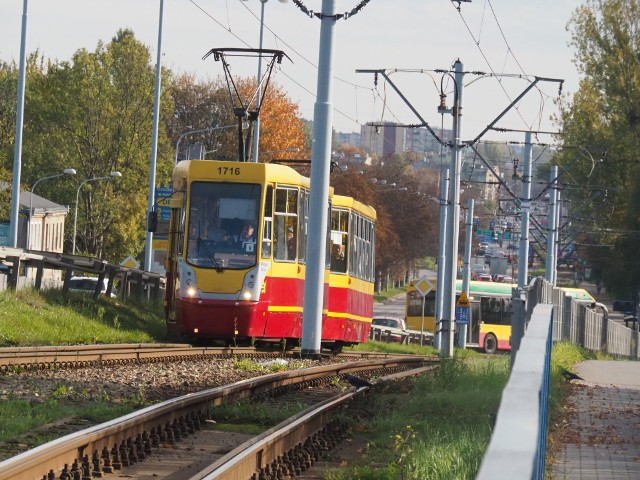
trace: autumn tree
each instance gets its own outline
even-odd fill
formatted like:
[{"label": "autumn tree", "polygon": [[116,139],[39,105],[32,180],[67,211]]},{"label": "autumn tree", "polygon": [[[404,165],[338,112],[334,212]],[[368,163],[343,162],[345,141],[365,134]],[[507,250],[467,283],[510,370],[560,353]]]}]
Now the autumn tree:
[{"label": "autumn tree", "polygon": [[[219,126],[238,125],[238,120],[233,111],[233,107],[226,83],[220,79],[204,82],[200,82],[192,76],[180,76],[174,83],[172,90],[176,113],[169,125],[169,130],[175,143],[181,134],[189,131],[206,129]],[[298,105],[292,102],[281,87],[271,82],[262,103],[260,115],[260,161],[268,161],[274,158],[309,158],[310,153],[305,150],[303,122],[299,115]],[[239,156],[239,139],[237,127],[222,130],[190,135],[188,142],[202,142],[206,151],[213,152],[205,158],[237,161]],[[242,99],[252,99],[255,89],[255,79],[236,79],[236,85]],[[242,134],[248,149],[252,141],[252,133],[245,129]],[[293,153],[280,150],[298,148],[301,152]],[[183,154],[186,146],[181,144],[180,149]]]},{"label": "autumn tree", "polygon": [[637,249],[637,233],[640,229],[640,187],[637,149],[640,139],[640,62],[638,56],[640,45],[640,2],[636,0],[588,0],[577,8],[569,25],[576,53],[574,62],[582,75],[579,89],[571,100],[563,105],[560,121],[563,129],[562,141],[566,147],[557,157],[566,172],[562,180],[579,187],[568,189],[565,193],[580,210],[582,219],[592,219],[580,225],[581,230],[591,232],[584,243],[603,245],[590,251],[583,249],[580,254],[589,256],[595,270],[603,273],[606,286],[619,295],[634,295],[640,286],[640,258],[634,253]]},{"label": "autumn tree", "polygon": [[364,166],[360,169],[334,170],[330,181],[336,193],[351,196],[364,203],[373,206],[377,212],[376,229],[376,270],[378,275],[384,276],[388,273],[393,278],[403,278],[406,273],[418,259],[437,255],[438,231],[438,205],[429,198],[437,192],[433,184],[437,182],[433,171],[422,170],[418,173],[415,169],[401,158],[385,157],[385,165],[370,167]]}]

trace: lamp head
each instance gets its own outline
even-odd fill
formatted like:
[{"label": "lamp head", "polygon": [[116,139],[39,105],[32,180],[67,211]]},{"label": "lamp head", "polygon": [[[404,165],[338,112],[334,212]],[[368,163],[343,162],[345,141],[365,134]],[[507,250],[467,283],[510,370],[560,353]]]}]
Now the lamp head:
[{"label": "lamp head", "polygon": [[112,177],[117,178],[122,177],[122,176],[121,172],[117,171],[112,171],[109,176]]},{"label": "lamp head", "polygon": [[64,168],[63,174],[70,175],[76,175],[76,170],[72,168],[66,168],[65,170]]}]

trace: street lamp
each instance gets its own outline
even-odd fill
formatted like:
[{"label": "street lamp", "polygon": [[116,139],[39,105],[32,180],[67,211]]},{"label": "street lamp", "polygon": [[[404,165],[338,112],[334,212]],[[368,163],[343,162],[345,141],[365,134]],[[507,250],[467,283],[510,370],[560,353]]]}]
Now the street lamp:
[{"label": "street lamp", "polygon": [[[258,163],[258,155],[260,120],[259,114],[254,123],[254,137],[253,162]],[[256,105],[258,112],[261,100],[261,89],[260,89],[262,62],[262,54],[259,54],[258,59],[258,71],[257,78]],[[261,0],[261,6],[260,32],[259,43],[259,49],[262,50],[263,46],[264,19],[265,5],[268,0]],[[289,0],[278,0],[282,3],[287,3]]]},{"label": "street lamp", "polygon": [[[213,131],[220,130],[237,127],[237,124],[231,124],[233,125],[220,126],[212,127],[204,129],[188,131],[180,135],[176,143],[176,147],[175,160],[174,164],[178,164],[178,160],[179,146],[181,141],[185,136],[198,133],[203,133]],[[205,153],[211,153],[210,151]]]},{"label": "street lamp", "polygon": [[72,168],[68,168],[63,170],[63,172],[55,175],[44,177],[36,181],[33,185],[31,191],[30,198],[29,215],[29,219],[27,230],[27,236],[25,246],[27,250],[31,250],[30,245],[31,236],[30,234],[32,218],[33,210],[32,203],[33,205],[33,198],[35,187],[42,181],[59,177],[66,175],[76,175],[76,170]]},{"label": "street lamp", "polygon": [[73,241],[72,254],[76,255],[75,254],[76,248],[77,217],[79,198],[79,192],[83,185],[89,182],[108,179],[122,177],[122,174],[118,171],[113,171],[107,176],[99,177],[95,178],[91,178],[81,182],[77,190],[75,204],[74,222],[73,233]]}]

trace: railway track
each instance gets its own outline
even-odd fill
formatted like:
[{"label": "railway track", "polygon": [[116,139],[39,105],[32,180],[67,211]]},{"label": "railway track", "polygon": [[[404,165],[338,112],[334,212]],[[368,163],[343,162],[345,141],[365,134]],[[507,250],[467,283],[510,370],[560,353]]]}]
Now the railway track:
[{"label": "railway track", "polygon": [[[148,363],[203,359],[217,357],[229,358],[290,357],[300,357],[299,350],[295,349],[284,352],[280,350],[259,349],[252,347],[229,347],[225,348],[205,347],[196,347],[185,344],[112,344],[110,345],[59,346],[33,347],[10,347],[0,348],[0,374],[11,369],[36,370],[51,368],[81,368],[95,366],[104,366],[125,365],[131,363]],[[337,358],[387,358],[395,355],[384,353],[362,352],[351,352],[334,355]]]},{"label": "railway track", "polygon": [[[281,478],[307,469],[316,458],[336,443],[345,433],[335,413],[368,388],[352,388],[345,392],[336,390],[335,383],[347,373],[379,378],[411,370],[413,375],[435,367],[437,360],[414,356],[405,356],[322,366],[266,375],[168,400],[120,418],[65,436],[0,463],[0,479],[36,479],[57,480],[93,478],[118,471],[132,478],[145,478],[151,468],[154,478],[202,479],[227,478]],[[220,445],[220,441],[210,438],[221,434],[208,428],[213,411],[223,400],[243,398],[253,402],[269,402],[274,407],[281,404],[278,399],[289,399],[310,406],[292,418],[254,438],[247,440],[240,436],[236,440],[237,445],[227,443],[215,451],[205,453],[205,446]],[[163,466],[141,460],[155,457]],[[135,473],[134,466],[147,473]]]}]

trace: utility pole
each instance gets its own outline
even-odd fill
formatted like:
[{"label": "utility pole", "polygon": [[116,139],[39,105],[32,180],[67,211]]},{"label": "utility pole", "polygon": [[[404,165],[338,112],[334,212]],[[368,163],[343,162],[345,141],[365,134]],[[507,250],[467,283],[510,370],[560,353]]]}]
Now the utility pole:
[{"label": "utility pole", "polygon": [[550,283],[554,284],[555,278],[554,271],[556,263],[555,254],[555,238],[556,210],[557,188],[558,166],[553,166],[551,170],[550,177],[549,213],[547,229],[547,253],[545,269],[545,279]]},{"label": "utility pole", "polygon": [[162,36],[163,20],[163,12],[164,0],[160,0],[159,23],[157,49],[157,55],[155,85],[155,92],[154,107],[152,125],[152,140],[150,160],[150,170],[148,200],[147,223],[147,229],[145,246],[144,269],[147,272],[151,270],[153,239],[153,232],[149,231],[150,219],[154,209],[155,199],[156,164],[157,152],[158,130],[160,101],[161,83]]},{"label": "utility pole", "polygon": [[[27,22],[28,0],[23,0],[23,9],[21,39],[20,58],[17,103],[17,109],[15,133],[15,144],[13,170],[12,195],[12,199],[10,221],[10,240],[12,247],[16,248],[18,245],[19,214],[21,170],[23,123],[25,89],[26,67],[26,48]],[[30,247],[25,243],[25,250]],[[31,217],[29,216],[29,222],[31,222]]]},{"label": "utility pole", "polygon": [[525,332],[525,296],[524,289],[527,283],[528,273],[529,231],[531,191],[532,153],[531,132],[525,132],[525,139],[524,157],[523,174],[523,191],[520,203],[521,211],[521,228],[519,248],[518,279],[517,288],[513,288],[512,297],[513,310],[512,321],[511,350],[511,358],[510,365],[513,366],[523,336]]},{"label": "utility pole", "polygon": [[439,286],[444,286],[446,258],[446,245],[445,240],[447,228],[447,206],[450,182],[449,175],[449,169],[444,169],[441,175],[441,185],[440,189],[441,195],[440,201],[439,248],[436,293],[436,320],[433,344],[436,349],[440,350],[442,336],[441,332],[442,328],[442,323],[443,301],[444,297],[443,293],[444,289]]},{"label": "utility pole", "polygon": [[324,273],[326,246],[326,234],[328,226],[328,207],[332,122],[332,109],[333,53],[334,28],[337,20],[335,13],[335,0],[322,0],[322,6],[317,86],[317,98],[314,108],[313,141],[310,183],[311,181],[306,273],[304,289],[303,322],[301,352],[303,357],[319,357],[321,348],[322,318],[322,310],[324,295]]},{"label": "utility pole", "polygon": [[[463,269],[462,290],[468,298],[469,296],[470,274],[470,265],[473,234],[474,201],[472,197],[468,202],[466,225],[465,248]],[[468,327],[467,323],[459,323],[456,328],[459,329],[458,342],[458,347],[462,348],[466,348],[466,340]]]},{"label": "utility pole", "polygon": [[441,346],[441,356],[451,358],[453,355],[453,349],[455,310],[455,302],[458,247],[459,241],[460,185],[461,151],[461,142],[463,81],[463,63],[457,59],[454,65],[455,71],[454,83],[455,87],[453,114],[453,144],[450,170],[451,174],[451,180],[448,210],[448,223],[446,245],[447,258],[446,265],[442,265],[445,270],[445,280],[442,286],[444,290],[442,321],[443,342]]}]

